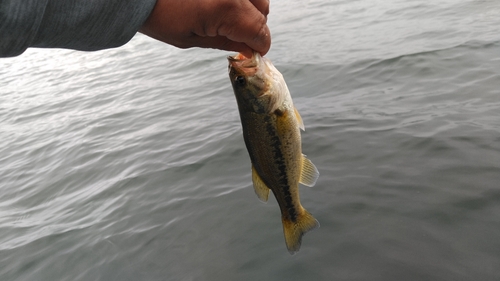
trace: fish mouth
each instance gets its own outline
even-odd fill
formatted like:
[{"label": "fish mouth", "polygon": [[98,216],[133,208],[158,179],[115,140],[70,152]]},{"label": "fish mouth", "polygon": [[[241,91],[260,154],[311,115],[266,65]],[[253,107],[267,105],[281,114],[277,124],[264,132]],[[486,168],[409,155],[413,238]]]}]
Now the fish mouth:
[{"label": "fish mouth", "polygon": [[242,54],[240,53],[236,54],[238,55],[233,56],[229,56],[227,57],[229,61],[240,61],[250,59],[248,58]]},{"label": "fish mouth", "polygon": [[228,56],[227,58],[230,63],[233,67],[244,68],[254,68],[258,66],[260,62],[260,54],[254,51],[252,57],[249,58],[240,53],[234,56]]}]

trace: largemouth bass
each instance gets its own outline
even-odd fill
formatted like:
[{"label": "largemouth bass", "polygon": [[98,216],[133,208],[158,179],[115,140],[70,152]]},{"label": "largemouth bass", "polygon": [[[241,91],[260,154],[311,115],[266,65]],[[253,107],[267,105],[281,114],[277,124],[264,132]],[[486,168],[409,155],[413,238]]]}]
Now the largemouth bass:
[{"label": "largemouth bass", "polygon": [[268,201],[269,191],[272,191],[280,207],[286,246],[292,255],[300,249],[302,237],[306,232],[319,227],[319,222],[307,211],[302,207],[299,197],[299,183],[312,187],[320,174],[313,163],[302,154],[300,129],[304,129],[303,121],[293,104],[291,96],[282,75],[269,60],[254,52],[252,58],[247,58],[241,54],[229,58],[229,75],[237,102],[242,126],[244,139],[252,164],[252,181],[257,196],[264,202]]}]

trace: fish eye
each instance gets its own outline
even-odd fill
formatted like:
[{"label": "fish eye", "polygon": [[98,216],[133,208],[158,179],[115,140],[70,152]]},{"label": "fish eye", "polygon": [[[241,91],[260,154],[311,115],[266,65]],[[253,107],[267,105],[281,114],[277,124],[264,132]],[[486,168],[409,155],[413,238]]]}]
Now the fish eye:
[{"label": "fish eye", "polygon": [[236,84],[240,86],[241,86],[245,85],[246,81],[245,77],[241,76],[237,76],[235,80]]}]

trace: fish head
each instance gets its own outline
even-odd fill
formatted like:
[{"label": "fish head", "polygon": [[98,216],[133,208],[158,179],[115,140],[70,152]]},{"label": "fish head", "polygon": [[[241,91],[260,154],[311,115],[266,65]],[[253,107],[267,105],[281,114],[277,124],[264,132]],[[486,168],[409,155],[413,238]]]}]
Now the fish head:
[{"label": "fish head", "polygon": [[241,54],[228,57],[229,64],[228,69],[230,79],[240,110],[250,111],[258,113],[268,113],[273,112],[278,108],[289,93],[282,75],[267,58],[262,57],[259,53],[254,52],[252,57],[248,58]]}]

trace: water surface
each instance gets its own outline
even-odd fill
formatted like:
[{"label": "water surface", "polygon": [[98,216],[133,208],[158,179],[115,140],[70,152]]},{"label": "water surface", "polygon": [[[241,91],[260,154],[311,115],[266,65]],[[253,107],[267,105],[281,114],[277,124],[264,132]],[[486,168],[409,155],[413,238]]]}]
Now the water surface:
[{"label": "water surface", "polygon": [[500,77],[500,3],[496,1],[327,1],[272,1],[269,20],[274,42],[268,56],[283,74],[304,121],[303,150],[322,173],[315,188],[301,187],[301,202],[320,222],[322,227],[305,235],[300,253],[290,257],[285,247],[277,203],[272,198],[267,205],[259,202],[251,187],[250,162],[243,141],[236,104],[227,75],[227,52],[200,49],[180,50],[154,41],[139,34],[128,45],[115,49],[89,53],[66,50],[31,49],[19,57],[0,60],[0,274],[4,280],[500,280]]}]

